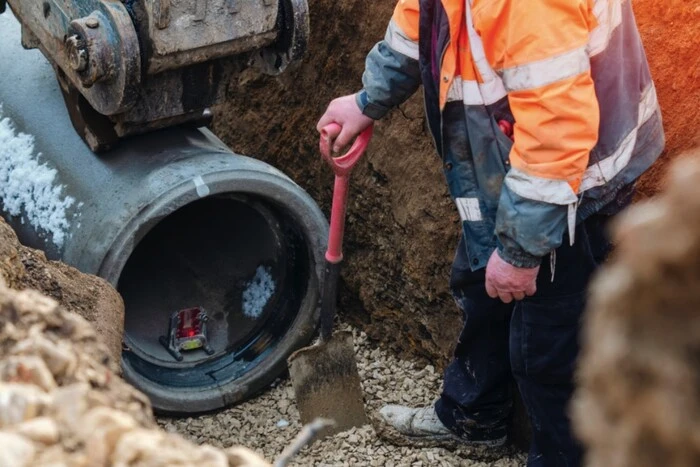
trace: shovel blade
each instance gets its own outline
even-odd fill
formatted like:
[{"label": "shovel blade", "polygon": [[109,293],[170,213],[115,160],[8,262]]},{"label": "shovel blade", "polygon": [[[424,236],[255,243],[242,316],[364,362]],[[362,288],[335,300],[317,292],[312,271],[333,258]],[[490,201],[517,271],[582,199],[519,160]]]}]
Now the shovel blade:
[{"label": "shovel blade", "polygon": [[302,424],[307,424],[318,418],[332,419],[336,425],[325,428],[320,436],[326,436],[352,428],[362,426],[368,423],[364,405],[364,400],[355,358],[352,335],[350,332],[338,332],[326,341],[298,350],[289,357],[288,362],[290,375]]}]

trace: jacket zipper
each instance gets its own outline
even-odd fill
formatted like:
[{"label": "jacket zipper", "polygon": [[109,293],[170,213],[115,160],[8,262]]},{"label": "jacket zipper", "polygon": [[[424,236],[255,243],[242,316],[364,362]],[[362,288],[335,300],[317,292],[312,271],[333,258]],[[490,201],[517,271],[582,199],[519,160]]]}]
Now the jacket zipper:
[{"label": "jacket zipper", "polygon": [[[440,105],[439,101],[440,97],[440,82],[442,78],[442,73],[439,73],[438,80],[438,108],[440,117],[440,136],[439,134],[440,141],[440,145],[437,144],[437,140],[430,130],[431,135],[435,146],[440,148],[443,158],[445,154],[444,148],[443,131],[443,120],[442,109],[440,109]],[[443,62],[445,53],[451,42],[451,37],[450,37],[444,47],[441,53],[439,61],[439,70],[442,71],[442,62]],[[427,104],[424,99],[424,114],[429,122],[429,116]]]}]

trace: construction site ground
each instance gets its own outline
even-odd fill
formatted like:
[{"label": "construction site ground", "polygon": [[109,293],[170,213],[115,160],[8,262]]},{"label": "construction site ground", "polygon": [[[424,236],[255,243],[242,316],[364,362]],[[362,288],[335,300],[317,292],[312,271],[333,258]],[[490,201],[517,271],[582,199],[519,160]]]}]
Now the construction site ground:
[{"label": "construction site ground", "polygon": [[[157,421],[166,431],[182,433],[196,443],[207,443],[223,448],[235,445],[244,445],[262,454],[268,459],[275,459],[300,431],[299,414],[294,401],[294,391],[288,379],[280,379],[275,386],[256,399],[217,413],[194,418],[177,419],[161,418]],[[526,456],[513,450],[490,452],[475,451],[465,448],[454,450],[400,446],[379,438],[371,425],[355,428],[318,441],[301,453],[290,466],[361,466],[414,467],[423,466],[516,467],[524,464]],[[404,404],[418,407],[432,403],[441,386],[441,375],[434,366],[409,359],[398,358],[394,353],[370,343],[365,333],[354,329],[354,337],[357,363],[365,396],[366,408],[370,415],[374,414],[385,404]]]}]

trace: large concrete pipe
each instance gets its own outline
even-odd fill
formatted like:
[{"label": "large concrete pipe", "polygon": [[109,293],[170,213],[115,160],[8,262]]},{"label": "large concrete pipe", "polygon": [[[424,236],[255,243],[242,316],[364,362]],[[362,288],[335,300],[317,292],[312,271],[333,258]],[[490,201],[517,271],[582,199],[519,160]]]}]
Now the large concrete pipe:
[{"label": "large concrete pipe", "polygon": [[[214,409],[240,401],[266,386],[284,370],[287,354],[311,340],[318,319],[317,300],[327,227],[325,218],[310,196],[280,171],[260,161],[233,153],[207,129],[172,129],[126,140],[115,150],[96,157],[72,128],[53,70],[39,51],[26,51],[20,45],[20,27],[9,13],[0,17],[0,208],[7,221],[14,227],[23,243],[44,250],[49,258],[61,260],[85,272],[96,274],[110,281],[122,293],[126,308],[123,366],[125,378],[149,395],[155,408],[164,412],[196,412]],[[207,311],[207,338],[210,349],[183,350],[178,358],[160,338],[168,336],[172,313],[194,307]]]}]

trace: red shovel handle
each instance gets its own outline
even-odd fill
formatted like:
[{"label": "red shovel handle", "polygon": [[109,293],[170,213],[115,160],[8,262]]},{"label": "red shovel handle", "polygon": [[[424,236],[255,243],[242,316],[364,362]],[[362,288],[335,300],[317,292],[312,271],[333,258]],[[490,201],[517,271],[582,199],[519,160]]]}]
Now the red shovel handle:
[{"label": "red shovel handle", "polygon": [[341,156],[333,157],[331,149],[332,143],[342,130],[341,126],[336,123],[332,123],[322,128],[320,142],[320,151],[324,159],[331,167],[335,175],[340,176],[348,175],[363,155],[368,145],[373,133],[373,125],[371,125],[361,132],[347,153]]},{"label": "red shovel handle", "polygon": [[331,144],[341,131],[341,127],[337,123],[332,123],[323,128],[321,132],[320,145],[321,154],[331,167],[335,175],[335,179],[331,212],[328,246],[325,256],[327,261],[332,264],[339,264],[342,260],[342,245],[344,233],[345,215],[350,172],[363,155],[372,136],[373,126],[371,125],[360,134],[346,154],[338,157],[333,157],[331,153]]}]

